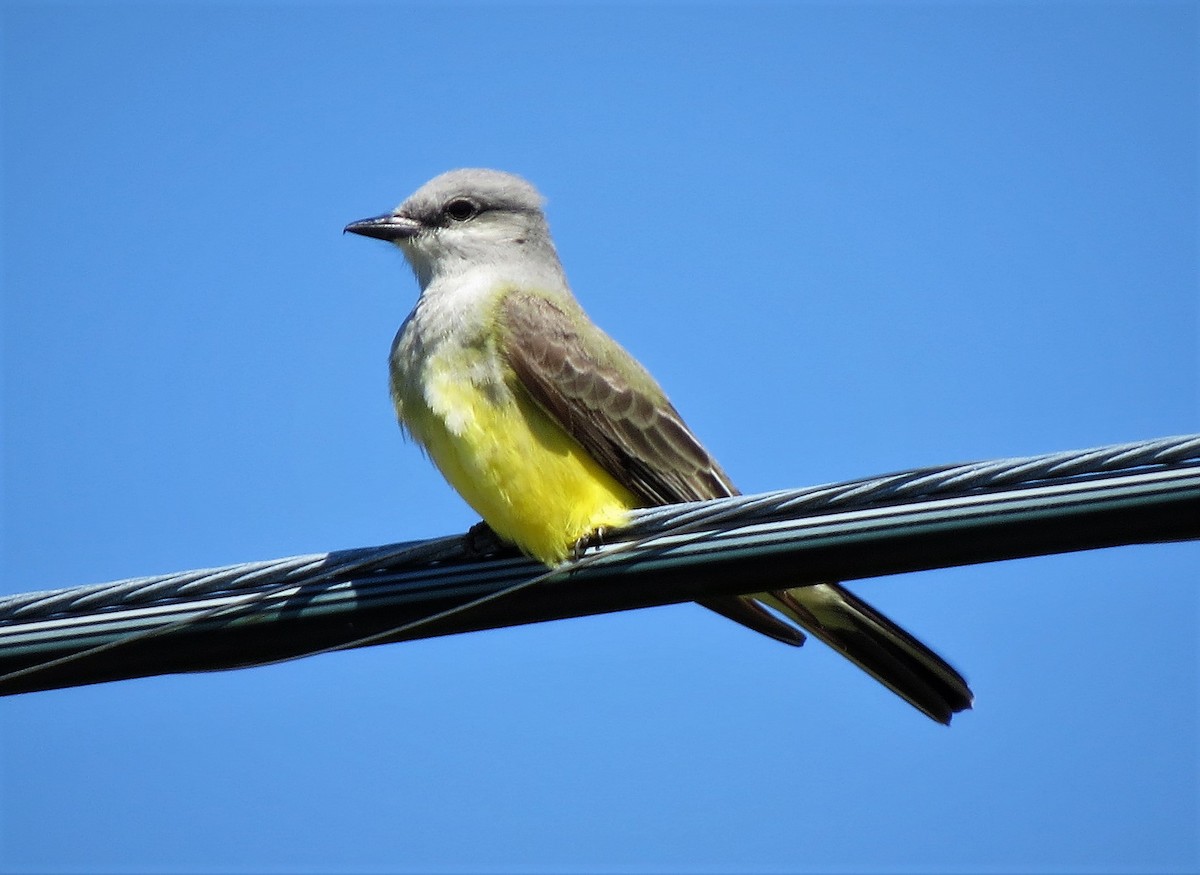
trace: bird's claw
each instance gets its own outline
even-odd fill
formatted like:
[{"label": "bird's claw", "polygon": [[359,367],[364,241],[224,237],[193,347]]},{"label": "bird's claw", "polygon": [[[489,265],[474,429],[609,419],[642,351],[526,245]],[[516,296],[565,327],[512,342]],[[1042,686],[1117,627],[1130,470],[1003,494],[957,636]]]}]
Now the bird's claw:
[{"label": "bird's claw", "polygon": [[588,549],[601,547],[605,542],[605,536],[608,530],[604,527],[600,527],[577,540],[572,548],[571,555],[572,560],[576,561],[580,560]]}]

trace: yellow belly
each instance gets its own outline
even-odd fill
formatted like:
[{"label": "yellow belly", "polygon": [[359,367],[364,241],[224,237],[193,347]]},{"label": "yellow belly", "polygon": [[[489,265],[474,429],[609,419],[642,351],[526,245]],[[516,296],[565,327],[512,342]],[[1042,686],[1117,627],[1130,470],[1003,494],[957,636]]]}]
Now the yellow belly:
[{"label": "yellow belly", "polygon": [[420,397],[397,397],[397,411],[405,427],[420,442],[447,480],[496,533],[540,561],[552,565],[567,559],[578,540],[600,528],[623,525],[637,500],[586,453],[584,449],[522,391],[510,384],[485,390],[462,378],[430,379]]}]

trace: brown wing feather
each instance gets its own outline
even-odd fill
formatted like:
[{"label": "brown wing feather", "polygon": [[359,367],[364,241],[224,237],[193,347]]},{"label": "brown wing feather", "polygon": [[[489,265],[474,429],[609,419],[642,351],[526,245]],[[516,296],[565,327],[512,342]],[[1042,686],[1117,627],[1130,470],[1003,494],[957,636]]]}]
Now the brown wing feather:
[{"label": "brown wing feather", "polygon": [[[557,303],[537,295],[512,291],[502,300],[498,316],[504,340],[502,352],[526,391],[620,483],[650,506],[738,494],[732,482],[683,421],[652,377],[624,350],[589,321],[573,302]],[[839,585],[830,583],[752,596],[713,598],[699,603],[768,636],[798,646],[805,635],[764,608],[766,601],[833,647],[933,719],[948,724],[953,713],[970,707],[972,695],[964,679],[944,660],[904,630]]]},{"label": "brown wing feather", "polygon": [[631,356],[579,314],[573,321],[559,305],[534,294],[514,292],[504,298],[500,312],[505,340],[503,354],[524,387],[603,467],[650,506],[733,495],[736,491],[726,474],[698,441],[648,373]]},{"label": "brown wing feather", "polygon": [[[511,292],[503,300],[498,314],[504,339],[502,352],[525,390],[621,484],[639,497],[645,507],[738,494],[732,482],[690,430],[652,377],[624,350],[577,310],[572,320],[561,305],[534,294]],[[769,637],[798,647],[805,640],[802,631],[782,621],[752,598],[735,596],[702,600],[702,605]]]}]

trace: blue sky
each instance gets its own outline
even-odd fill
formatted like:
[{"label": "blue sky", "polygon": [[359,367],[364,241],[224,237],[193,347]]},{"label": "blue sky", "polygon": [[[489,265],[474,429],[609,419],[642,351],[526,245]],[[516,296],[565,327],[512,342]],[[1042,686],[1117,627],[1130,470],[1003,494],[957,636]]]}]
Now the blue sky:
[{"label": "blue sky", "polygon": [[[398,252],[339,232],[346,222],[388,210],[433,174],[461,165],[521,172],[543,189],[562,258],[584,306],[658,376],[688,420],[746,492],[819,483],[929,464],[1043,452],[1198,431],[1199,20],[1195,4],[874,4],[594,6],[7,3],[0,7],[3,195],[3,592],[17,592],[453,533],[476,520],[395,426],[386,393],[386,350],[416,291]],[[341,653],[255,670],[141,680],[0,699],[0,869],[7,872],[456,872],[1193,871],[1200,863],[1197,543],[1127,548],[863,581],[854,586],[952,660],[973,683],[978,705],[948,730],[929,722],[816,642],[795,652],[687,605]]]}]

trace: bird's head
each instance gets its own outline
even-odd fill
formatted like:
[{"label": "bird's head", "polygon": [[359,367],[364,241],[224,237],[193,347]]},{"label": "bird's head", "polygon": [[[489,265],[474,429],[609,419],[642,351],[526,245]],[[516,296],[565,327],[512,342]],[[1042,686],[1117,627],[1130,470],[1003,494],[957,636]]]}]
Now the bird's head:
[{"label": "bird's head", "polygon": [[392,242],[401,248],[424,289],[434,278],[457,275],[477,267],[548,258],[557,270],[558,262],[543,211],[543,198],[529,182],[515,175],[489,169],[460,169],[441,174],[428,182],[390,213],[350,223],[345,231]]}]

